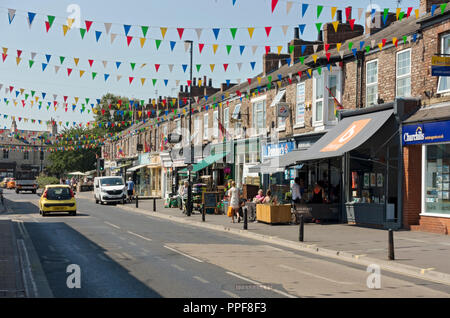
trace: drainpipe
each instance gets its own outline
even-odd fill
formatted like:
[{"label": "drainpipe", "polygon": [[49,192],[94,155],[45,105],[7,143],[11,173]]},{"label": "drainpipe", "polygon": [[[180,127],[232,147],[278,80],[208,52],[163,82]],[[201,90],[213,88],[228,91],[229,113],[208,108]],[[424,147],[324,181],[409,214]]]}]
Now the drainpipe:
[{"label": "drainpipe", "polygon": [[362,108],[363,105],[362,100],[363,80],[364,58],[365,57],[364,52],[360,51],[358,51],[356,55],[357,66],[356,67],[356,80],[355,91],[356,89],[355,104],[356,108]]}]

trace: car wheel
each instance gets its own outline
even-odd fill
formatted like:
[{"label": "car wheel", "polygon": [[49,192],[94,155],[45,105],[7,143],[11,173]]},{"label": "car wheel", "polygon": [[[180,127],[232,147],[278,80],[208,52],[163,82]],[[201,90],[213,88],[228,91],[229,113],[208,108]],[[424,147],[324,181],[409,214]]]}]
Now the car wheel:
[{"label": "car wheel", "polygon": [[72,216],[76,216],[77,212],[75,211],[74,211],[69,214]]},{"label": "car wheel", "polygon": [[42,210],[39,210],[39,214],[42,215]]},{"label": "car wheel", "polygon": [[14,191],[17,193],[15,194],[19,194],[19,191],[18,190]]},{"label": "car wheel", "polygon": [[42,215],[43,217],[47,216],[47,212],[43,211],[42,210]]}]

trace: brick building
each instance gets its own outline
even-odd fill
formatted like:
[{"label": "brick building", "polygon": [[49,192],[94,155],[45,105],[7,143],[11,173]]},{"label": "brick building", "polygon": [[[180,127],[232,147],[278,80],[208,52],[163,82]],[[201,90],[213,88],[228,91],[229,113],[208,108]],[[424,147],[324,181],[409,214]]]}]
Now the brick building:
[{"label": "brick building", "polygon": [[[449,7],[441,14],[439,1],[421,0],[420,20],[413,15],[398,22],[395,13],[389,13],[383,22],[383,12],[376,12],[373,20],[364,27],[343,22],[341,11],[337,15],[338,27],[335,33],[333,23],[325,24],[316,42],[300,40],[298,29],[288,47],[290,54],[280,55],[270,53],[263,56],[263,72],[247,82],[220,86],[220,90],[204,91],[193,105],[192,128],[195,134],[193,140],[200,153],[195,155],[196,162],[223,149],[224,138],[234,151],[231,160],[228,155],[222,167],[230,166],[233,178],[240,184],[251,183],[254,177],[261,177],[261,185],[266,189],[278,184],[288,189],[294,176],[302,177],[311,190],[318,181],[326,181],[327,200],[340,210],[339,220],[381,227],[407,228],[448,233],[448,218],[445,213],[423,213],[424,200],[423,177],[423,146],[402,144],[400,133],[403,125],[411,125],[423,120],[432,105],[445,106],[449,99],[448,83],[445,77],[440,78],[431,75],[431,57],[441,52],[447,53],[446,35],[449,29]],[[118,158],[113,149],[120,147],[126,152],[135,150],[139,139],[148,143],[152,154],[161,153],[162,178],[169,171],[171,176],[166,185],[177,181],[177,170],[185,168],[187,137],[188,125],[186,108],[182,108],[175,119],[144,123],[130,128],[105,147],[111,160]],[[375,122],[381,113],[390,113],[389,117],[380,121],[380,127],[374,128],[373,137],[361,141],[362,145],[351,150],[346,155],[316,159],[308,155],[315,147],[334,134],[345,121],[356,121],[360,116],[373,117]],[[175,130],[181,131],[184,138],[174,149],[162,138]],[[372,210],[376,217],[369,215],[349,219],[344,210],[354,210],[358,208]],[[278,168],[263,170],[262,166],[271,159],[277,159],[282,172]],[[356,154],[362,155],[369,164],[351,162]],[[287,107],[288,117],[279,117],[280,105]],[[226,139],[219,126],[224,127],[230,136]],[[180,98],[186,98],[186,90],[182,88]],[[224,177],[217,177],[217,183],[223,183]],[[385,148],[376,153],[378,144]],[[222,173],[213,169],[210,173]],[[440,112],[440,117],[448,112]]]}]

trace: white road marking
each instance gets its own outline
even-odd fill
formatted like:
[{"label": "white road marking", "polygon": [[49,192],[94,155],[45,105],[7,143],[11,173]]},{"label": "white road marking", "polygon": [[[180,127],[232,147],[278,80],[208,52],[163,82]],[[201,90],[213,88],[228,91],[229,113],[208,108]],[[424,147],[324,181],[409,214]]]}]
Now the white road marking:
[{"label": "white road marking", "polygon": [[137,260],[135,258],[128,254],[124,252],[122,252],[122,255],[129,259],[133,260]]},{"label": "white road marking", "polygon": [[[31,264],[30,262],[28,253],[23,239],[18,239],[17,242],[20,250],[22,251],[24,258],[23,262],[21,262],[23,277],[23,281],[25,285],[25,289],[28,291],[29,289],[26,277],[25,276],[29,277],[30,280],[32,285],[34,296],[35,297],[39,297],[36,283],[34,279],[33,275],[31,271]],[[31,297],[31,294],[26,296]]]},{"label": "white road marking", "polygon": [[111,223],[110,223],[106,221],[104,221],[104,223],[118,229],[120,229],[120,227]]},{"label": "white road marking", "polygon": [[135,236],[148,241],[152,241],[152,239],[145,237],[133,232],[129,231],[126,232]]},{"label": "white road marking", "polygon": [[238,278],[251,283],[259,287],[260,288],[274,292],[289,298],[297,298],[297,297],[284,292],[276,289],[274,289],[268,286],[266,286],[260,283],[247,278],[231,272],[225,272],[230,275]]},{"label": "white road marking", "polygon": [[288,266],[281,264],[277,265],[282,268],[298,272],[299,273],[321,279],[331,282],[339,284],[347,285],[351,285],[354,283],[348,282],[344,282],[338,281],[322,276],[309,272]]},{"label": "white road marking", "polygon": [[177,250],[172,248],[165,245],[164,247],[172,251],[182,255],[198,262],[203,263],[203,261],[201,260],[186,254]]},{"label": "white road marking", "polygon": [[171,266],[181,271],[185,271],[185,269],[175,264],[171,264]]},{"label": "white road marking", "polygon": [[193,278],[200,281],[201,282],[206,284],[210,282],[198,276],[193,276]]},{"label": "white road marking", "polygon": [[131,241],[128,241],[128,244],[132,246],[136,246],[137,244]]},{"label": "white road marking", "polygon": [[238,295],[226,290],[222,290],[222,292],[228,295],[233,298],[240,298],[240,296],[238,296]]}]

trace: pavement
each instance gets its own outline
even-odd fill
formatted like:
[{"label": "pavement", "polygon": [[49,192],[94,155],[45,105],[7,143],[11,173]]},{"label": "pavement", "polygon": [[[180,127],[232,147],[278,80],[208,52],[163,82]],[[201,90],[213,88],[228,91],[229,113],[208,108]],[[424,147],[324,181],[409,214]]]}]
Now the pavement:
[{"label": "pavement", "polygon": [[[283,246],[365,265],[376,263],[383,269],[443,283],[450,284],[450,236],[430,233],[400,230],[394,232],[395,261],[388,260],[388,231],[346,224],[327,224],[305,223],[304,228],[304,241],[299,243],[299,226],[294,224],[288,225],[273,225],[257,222],[248,222],[248,230],[243,230],[243,222],[231,224],[231,219],[225,215],[218,215],[206,214],[205,222],[202,222],[202,216],[198,212],[188,217],[182,213],[179,208],[164,208],[164,200],[158,199],[156,203],[156,212],[153,212],[153,200],[139,200],[139,207],[137,210],[134,203],[116,206],[116,207],[134,210],[179,222],[216,230],[223,231]],[[77,196],[89,199],[93,198],[92,193],[77,193]]]}]

